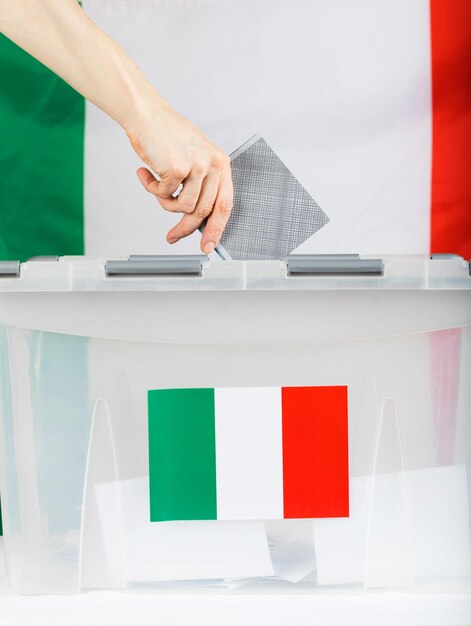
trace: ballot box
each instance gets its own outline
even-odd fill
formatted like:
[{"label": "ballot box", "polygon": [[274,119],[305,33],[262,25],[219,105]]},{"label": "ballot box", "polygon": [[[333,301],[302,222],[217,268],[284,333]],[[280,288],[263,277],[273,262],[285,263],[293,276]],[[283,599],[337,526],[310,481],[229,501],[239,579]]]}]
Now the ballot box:
[{"label": "ballot box", "polygon": [[14,592],[29,594],[77,593],[85,589],[126,588],[130,589],[228,592],[318,593],[394,589],[434,592],[469,592],[471,588],[471,282],[469,262],[454,255],[361,257],[354,255],[290,256],[281,261],[228,261],[200,256],[137,256],[113,260],[82,257],[36,258],[24,263],[0,262],[0,456],[5,558],[9,583]]}]

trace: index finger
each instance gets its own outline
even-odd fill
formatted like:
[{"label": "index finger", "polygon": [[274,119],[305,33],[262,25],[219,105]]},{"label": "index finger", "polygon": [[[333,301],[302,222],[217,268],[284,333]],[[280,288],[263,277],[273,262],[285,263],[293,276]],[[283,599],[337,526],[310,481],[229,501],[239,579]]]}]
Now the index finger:
[{"label": "index finger", "polygon": [[224,230],[226,226],[232,210],[233,204],[233,187],[230,167],[222,171],[217,195],[213,210],[208,219],[201,240],[201,250],[207,249],[209,243],[213,248],[217,246]]},{"label": "index finger", "polygon": [[177,189],[186,176],[183,170],[170,173],[157,174],[157,177],[148,169],[144,167],[140,167],[136,172],[141,183],[148,192],[154,195],[159,199],[168,199],[173,200],[172,195]]}]

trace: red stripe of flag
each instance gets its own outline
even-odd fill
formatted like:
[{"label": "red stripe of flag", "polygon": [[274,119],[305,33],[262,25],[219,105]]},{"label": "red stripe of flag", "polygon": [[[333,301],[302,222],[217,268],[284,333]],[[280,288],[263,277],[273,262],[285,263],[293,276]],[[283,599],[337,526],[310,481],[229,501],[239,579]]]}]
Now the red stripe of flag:
[{"label": "red stripe of flag", "polygon": [[431,234],[431,252],[458,253],[467,259],[471,258],[471,0],[430,0],[432,88],[432,107],[433,111],[432,134]]},{"label": "red stripe of flag", "polygon": [[347,387],[340,386],[330,387],[290,387],[282,388],[282,426],[284,518],[294,518],[347,517],[349,512],[348,467],[348,418]]}]

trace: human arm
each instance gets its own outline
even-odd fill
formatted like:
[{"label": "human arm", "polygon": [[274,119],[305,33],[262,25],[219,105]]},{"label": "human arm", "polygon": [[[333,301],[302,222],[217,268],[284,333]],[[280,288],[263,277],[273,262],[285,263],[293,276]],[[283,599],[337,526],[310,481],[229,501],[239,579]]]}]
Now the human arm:
[{"label": "human arm", "polygon": [[[123,127],[135,151],[149,167],[138,169],[139,179],[146,189],[156,196],[162,206],[169,211],[184,213],[182,220],[166,236],[172,242],[195,231],[205,218],[209,216],[201,243],[202,251],[209,252],[218,243],[232,208],[232,184],[228,157],[187,120],[178,114],[156,91],[121,47],[90,19],[75,0],[0,0],[0,31],[60,76],[80,93],[107,113]],[[183,180],[183,189],[176,199],[171,195]]]}]

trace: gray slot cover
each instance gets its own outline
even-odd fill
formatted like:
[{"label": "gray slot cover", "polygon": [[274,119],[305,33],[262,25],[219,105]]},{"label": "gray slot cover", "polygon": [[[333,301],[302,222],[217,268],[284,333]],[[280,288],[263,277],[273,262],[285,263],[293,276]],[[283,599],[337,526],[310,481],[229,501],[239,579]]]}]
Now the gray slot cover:
[{"label": "gray slot cover", "polygon": [[20,261],[0,261],[0,276],[6,276],[10,277],[14,276],[19,277],[20,275]]},{"label": "gray slot cover", "polygon": [[131,255],[128,260],[111,260],[106,262],[105,267],[106,276],[133,275],[201,275],[203,263],[208,258],[204,255],[154,256],[138,255]]},{"label": "gray slot cover", "polygon": [[463,259],[463,257],[457,254],[449,253],[432,253],[430,257],[431,260],[446,260]]},{"label": "gray slot cover", "polygon": [[382,259],[362,259],[357,255],[294,255],[290,257],[285,258],[288,275],[383,275],[384,271],[384,264]]},{"label": "gray slot cover", "polygon": [[43,255],[39,256],[34,256],[27,259],[27,262],[55,262],[59,261],[59,256],[53,255]]}]

